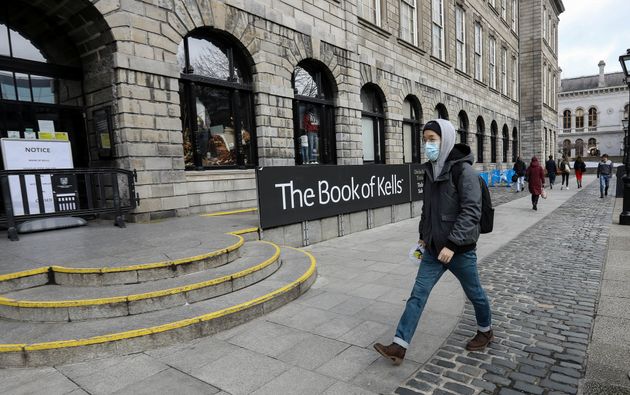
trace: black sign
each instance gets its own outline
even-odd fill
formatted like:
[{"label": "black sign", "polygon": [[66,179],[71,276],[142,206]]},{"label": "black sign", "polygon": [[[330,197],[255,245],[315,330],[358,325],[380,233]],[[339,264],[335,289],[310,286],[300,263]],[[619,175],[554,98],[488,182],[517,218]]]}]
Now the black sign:
[{"label": "black sign", "polygon": [[77,202],[78,204],[77,182],[76,175],[70,174],[53,174],[51,178],[54,199],[55,211],[70,211],[78,209]]},{"label": "black sign", "polygon": [[404,203],[411,201],[410,184],[410,165],[357,165],[355,166],[312,166],[266,167],[257,170],[257,179],[260,221],[263,229],[310,220],[334,216],[339,214]]},{"label": "black sign", "polygon": [[110,107],[105,107],[92,111],[94,131],[96,134],[96,138],[98,149],[98,154],[100,158],[111,158],[112,155],[113,133],[110,114]]}]

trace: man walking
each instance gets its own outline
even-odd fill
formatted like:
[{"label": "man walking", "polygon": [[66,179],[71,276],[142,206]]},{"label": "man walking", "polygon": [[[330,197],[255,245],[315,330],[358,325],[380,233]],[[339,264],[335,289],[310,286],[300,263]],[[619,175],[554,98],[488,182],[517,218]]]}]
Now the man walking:
[{"label": "man walking", "polygon": [[425,249],[412,291],[397,327],[393,342],[388,346],[378,343],[373,346],[380,354],[397,365],[401,364],[414,334],[427,300],[432,289],[446,270],[450,270],[460,282],[466,295],[474,306],[478,329],[477,334],[466,345],[467,350],[482,350],[493,340],[490,305],[480,282],[477,267],[476,245],[480,232],[482,197],[478,174],[472,167],[474,159],[469,146],[455,143],[456,136],[454,126],[447,120],[439,119],[428,122],[423,128],[423,139],[425,143],[425,153],[430,162],[424,163],[425,171],[424,196],[421,218],[419,225],[419,242]]},{"label": "man walking", "polygon": [[518,156],[514,164],[513,169],[518,178],[517,177],[516,192],[521,192],[519,191],[524,190],[524,182],[526,171],[526,166],[525,162],[521,160],[520,156]]},{"label": "man walking", "polygon": [[597,172],[597,178],[599,179],[600,187],[600,198],[604,198],[605,195],[607,195],[609,187],[609,180],[612,174],[613,170],[613,165],[612,161],[608,160],[608,155],[603,153],[601,160],[598,165]]},{"label": "man walking", "polygon": [[553,184],[554,186],[557,170],[557,166],[554,160],[552,155],[549,155],[549,159],[546,161],[545,166],[549,179],[550,189],[553,189]]}]

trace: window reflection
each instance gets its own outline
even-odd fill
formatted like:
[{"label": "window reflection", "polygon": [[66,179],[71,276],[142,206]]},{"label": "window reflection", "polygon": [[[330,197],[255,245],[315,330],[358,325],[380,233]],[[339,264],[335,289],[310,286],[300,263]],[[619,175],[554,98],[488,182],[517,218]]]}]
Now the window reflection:
[{"label": "window reflection", "polygon": [[[235,49],[222,38],[212,37],[200,37],[197,32],[195,37],[186,37],[179,46],[177,57],[182,73],[180,84],[180,96],[182,107],[182,121],[185,165],[187,169],[210,168],[224,166],[253,166],[256,162],[256,144],[251,89],[245,82],[246,78],[240,73],[244,69],[237,65],[244,64],[241,59],[234,57]],[[227,85],[221,81],[233,83]]]},{"label": "window reflection", "polygon": [[2,92],[2,98],[6,100],[16,100],[16,96],[15,83],[14,76],[12,72],[4,71],[0,70],[0,88]]},{"label": "window reflection", "polygon": [[31,80],[33,99],[34,102],[45,103],[55,103],[54,86],[54,79],[47,77],[41,76],[31,75]]},{"label": "window reflection", "polygon": [[301,67],[297,66],[295,70],[294,75],[294,86],[295,94],[298,95],[312,97],[318,97],[320,93],[317,83],[311,74]]},{"label": "window reflection", "polygon": [[15,77],[17,88],[18,96],[18,100],[23,101],[30,101],[32,100],[30,88],[29,78],[28,74],[15,73]]},{"label": "window reflection", "polygon": [[10,28],[10,36],[11,42],[12,56],[16,58],[20,58],[34,61],[43,62],[47,61],[39,49],[38,49],[27,39],[20,34]]}]

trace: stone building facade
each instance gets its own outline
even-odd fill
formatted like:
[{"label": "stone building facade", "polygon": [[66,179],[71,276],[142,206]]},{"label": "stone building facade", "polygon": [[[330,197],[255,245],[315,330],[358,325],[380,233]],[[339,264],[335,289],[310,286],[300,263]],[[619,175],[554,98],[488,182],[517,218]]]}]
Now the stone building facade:
[{"label": "stone building facade", "polygon": [[557,89],[560,78],[560,73],[558,65],[558,30],[559,16],[564,10],[564,6],[561,0],[544,0],[540,1],[521,1],[521,18],[533,23],[521,25],[520,33],[521,71],[521,104],[520,121],[522,137],[521,144],[523,157],[528,158],[534,155],[545,158],[557,151],[555,144],[557,139],[557,114],[558,110]]},{"label": "stone building facade", "polygon": [[624,80],[623,72],[605,74],[605,61],[599,61],[599,74],[582,77],[562,79],[560,90],[558,96],[558,129],[560,133],[557,140],[558,150],[573,158],[579,155],[588,160],[597,161],[600,154],[606,153],[612,157],[619,157],[619,161],[623,155],[623,143],[624,135],[622,120],[628,118],[628,108],[629,104],[628,87]]},{"label": "stone building facade", "polygon": [[[16,0],[4,6],[0,23],[39,51],[51,67],[45,74],[56,80],[54,111],[76,111],[85,119],[70,140],[77,148],[75,163],[85,166],[114,166],[138,170],[137,190],[143,200],[135,215],[138,220],[256,206],[254,166],[422,162],[421,124],[432,118],[449,118],[458,130],[459,139],[470,145],[481,169],[510,167],[515,156],[553,153],[557,118],[555,96],[557,61],[557,22],[563,7],[561,0],[527,2],[515,0],[353,0],[266,1],[262,0],[74,0],[70,2]],[[20,72],[40,70],[41,64],[23,62],[15,51],[0,55],[0,69],[12,71],[14,86],[20,86]],[[111,150],[95,131],[95,115],[105,108],[111,120]],[[74,95],[72,103],[65,99],[64,77],[72,74],[82,93]],[[13,126],[0,127],[3,138]]]}]

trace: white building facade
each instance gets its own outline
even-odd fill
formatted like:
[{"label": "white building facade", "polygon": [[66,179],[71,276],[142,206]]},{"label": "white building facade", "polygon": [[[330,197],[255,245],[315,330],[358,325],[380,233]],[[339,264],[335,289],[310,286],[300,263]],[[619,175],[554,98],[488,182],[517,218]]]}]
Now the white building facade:
[{"label": "white building facade", "polygon": [[621,120],[628,117],[628,88],[621,72],[605,74],[605,62],[599,61],[599,75],[562,79],[558,99],[559,106],[558,119],[558,127],[559,133],[557,141],[558,153],[565,154],[573,158],[580,156],[586,159],[593,159],[605,153],[612,157],[622,157],[624,133]]}]

